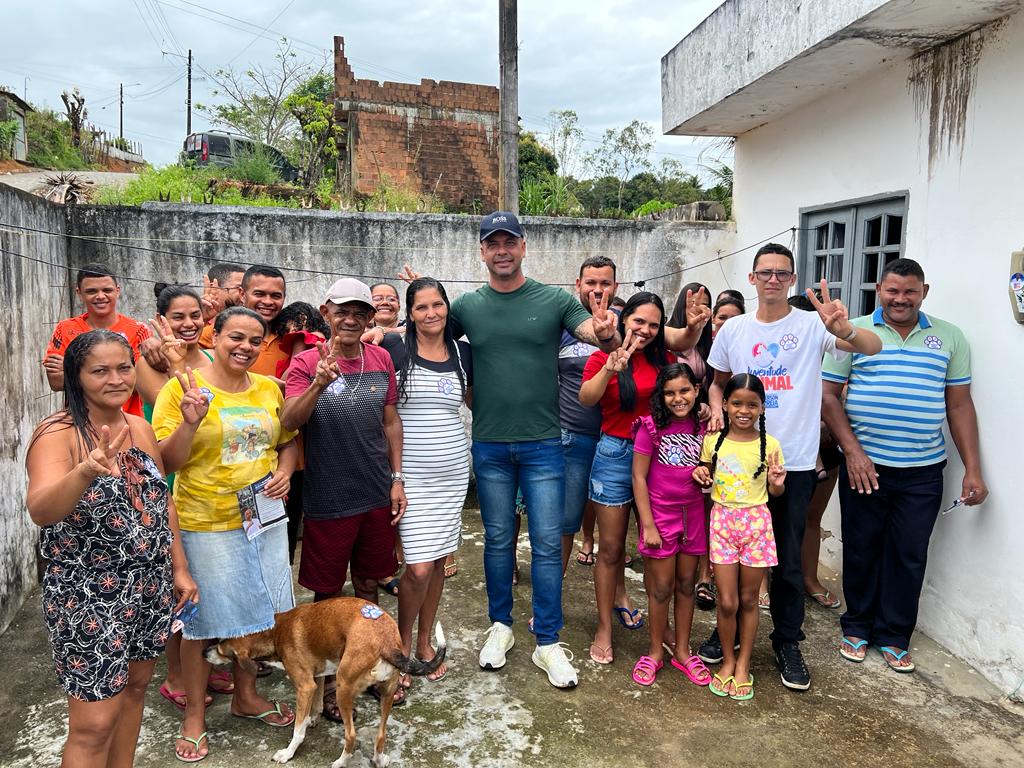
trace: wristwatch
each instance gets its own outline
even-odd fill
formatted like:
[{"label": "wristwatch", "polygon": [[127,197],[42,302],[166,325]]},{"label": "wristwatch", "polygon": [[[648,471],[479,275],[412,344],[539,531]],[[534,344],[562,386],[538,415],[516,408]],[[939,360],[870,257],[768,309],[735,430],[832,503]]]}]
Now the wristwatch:
[{"label": "wristwatch", "polygon": [[406,480],[406,473],[400,471],[396,472],[391,472],[391,483],[399,482],[404,484]]}]

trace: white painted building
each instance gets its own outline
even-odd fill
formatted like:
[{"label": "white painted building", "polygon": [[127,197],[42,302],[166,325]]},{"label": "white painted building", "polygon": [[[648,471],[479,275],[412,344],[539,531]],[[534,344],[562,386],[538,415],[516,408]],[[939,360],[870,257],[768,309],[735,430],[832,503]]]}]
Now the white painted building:
[{"label": "white painted building", "polygon": [[[801,288],[825,275],[855,315],[870,312],[879,262],[901,255],[921,262],[931,287],[924,310],[960,325],[972,345],[974,382],[972,390],[980,424],[984,475],[992,495],[982,507],[958,510],[939,519],[933,538],[918,627],[969,662],[1006,692],[1014,692],[1024,676],[1024,463],[1023,450],[1024,327],[1014,321],[1008,295],[1010,254],[1024,245],[1024,153],[1019,146],[1024,115],[1024,13],[1021,0],[728,0],[662,58],[663,128],[667,134],[736,136],[734,210],[739,248],[791,227],[799,227],[796,250]],[[754,250],[747,250],[722,264],[732,285],[744,287]],[[946,477],[947,503],[959,495],[962,468],[953,449]],[[723,280],[717,263],[686,273],[717,288]],[[835,568],[841,566],[841,541],[829,539],[822,558]],[[834,500],[822,526],[839,536],[838,506]],[[789,245],[789,233],[776,239]]]}]

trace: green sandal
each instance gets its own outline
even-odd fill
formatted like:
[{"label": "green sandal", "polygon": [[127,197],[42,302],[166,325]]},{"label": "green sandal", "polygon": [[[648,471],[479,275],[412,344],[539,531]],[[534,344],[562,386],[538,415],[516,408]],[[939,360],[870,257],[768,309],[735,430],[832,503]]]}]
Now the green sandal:
[{"label": "green sandal", "polygon": [[[737,701],[744,701],[752,699],[754,695],[754,676],[751,672],[749,681],[741,683],[734,680],[734,686],[737,693],[731,694],[730,699]],[[738,693],[743,689],[748,689],[746,693]]]},{"label": "green sandal", "polygon": [[194,763],[204,760],[209,755],[209,751],[205,754],[199,754],[200,744],[203,739],[207,739],[207,733],[205,730],[199,737],[195,738],[186,737],[180,733],[174,737],[177,740],[183,740],[195,746],[197,754],[192,757],[182,757],[175,748],[175,756],[179,762]]},{"label": "green sandal", "polygon": [[[282,711],[281,702],[273,700],[274,708],[258,715],[247,715],[231,713],[235,717],[258,720],[269,726],[276,727],[288,727],[294,724],[295,718],[294,712],[287,715]],[[278,715],[286,718],[286,722],[277,723],[265,719],[273,715]]]},{"label": "green sandal", "polygon": [[[708,689],[715,695],[721,697],[729,697],[730,695],[727,689],[731,681],[734,682],[734,677],[730,675],[730,676],[724,679],[717,674],[714,674]],[[716,687],[716,681],[718,685]]]}]

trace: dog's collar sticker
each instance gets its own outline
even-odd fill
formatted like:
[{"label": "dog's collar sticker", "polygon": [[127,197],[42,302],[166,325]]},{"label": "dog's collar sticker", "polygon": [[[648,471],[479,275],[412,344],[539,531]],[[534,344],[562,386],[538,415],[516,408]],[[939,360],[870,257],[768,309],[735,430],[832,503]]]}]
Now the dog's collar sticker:
[{"label": "dog's collar sticker", "polygon": [[368,604],[363,606],[361,609],[361,614],[368,619],[376,620],[383,614],[383,610],[376,606]]}]

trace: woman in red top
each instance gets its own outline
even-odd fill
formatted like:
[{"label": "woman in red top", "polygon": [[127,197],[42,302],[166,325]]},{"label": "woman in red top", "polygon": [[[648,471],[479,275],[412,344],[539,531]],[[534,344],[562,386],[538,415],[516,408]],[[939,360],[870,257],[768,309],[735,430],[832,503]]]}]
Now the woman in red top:
[{"label": "woman in red top", "polygon": [[[649,403],[660,368],[676,359],[666,351],[664,331],[665,315],[662,300],[654,293],[640,292],[629,298],[619,318],[619,332],[624,341],[622,347],[610,353],[594,352],[585,366],[579,400],[585,407],[600,404],[602,415],[601,433],[591,471],[589,498],[595,505],[599,531],[599,547],[594,577],[598,617],[598,625],[590,651],[591,659],[605,665],[612,662],[611,622],[613,608],[620,612],[620,621],[629,628],[640,628],[639,611],[631,611],[625,606],[614,606],[617,576],[622,574],[624,566],[624,548],[632,499],[633,422],[651,412]],[[627,624],[627,616],[634,620]]]}]

